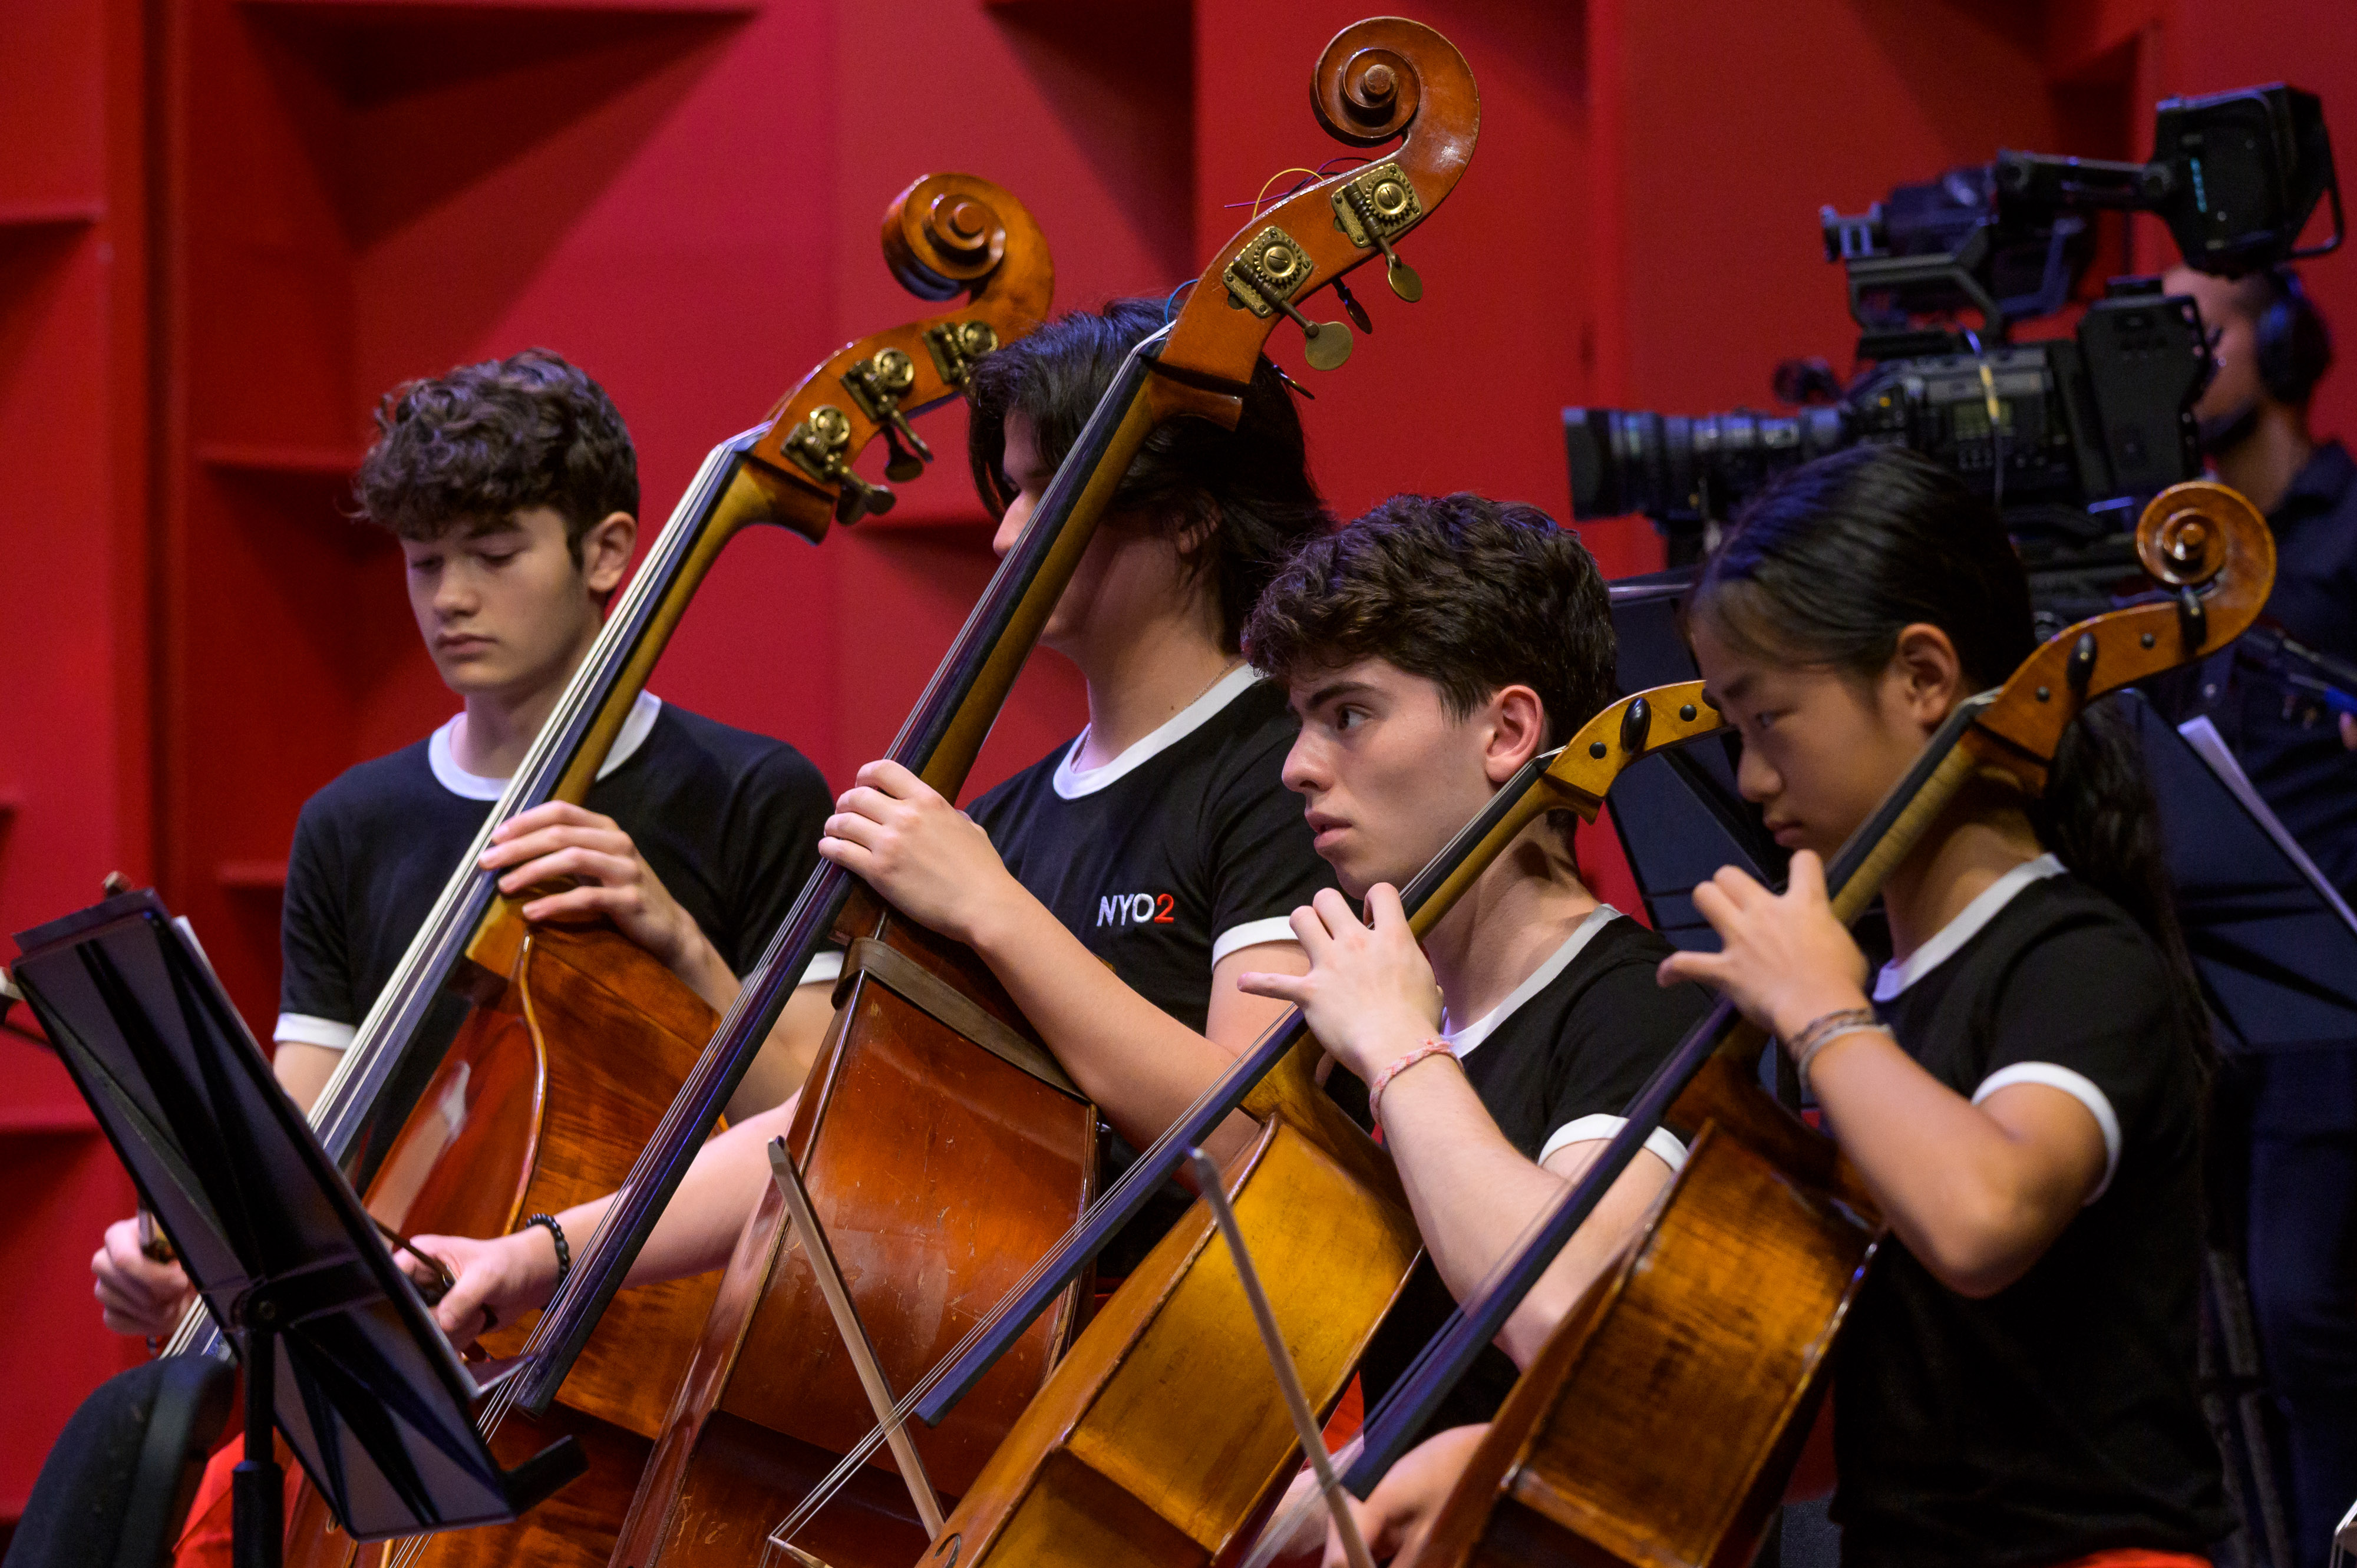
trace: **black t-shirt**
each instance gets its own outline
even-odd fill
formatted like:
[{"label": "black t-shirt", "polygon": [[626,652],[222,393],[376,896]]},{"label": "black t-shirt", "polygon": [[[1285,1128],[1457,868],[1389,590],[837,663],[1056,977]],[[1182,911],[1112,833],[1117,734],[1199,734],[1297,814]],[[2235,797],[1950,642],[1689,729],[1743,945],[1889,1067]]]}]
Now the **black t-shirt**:
[{"label": "black t-shirt", "polygon": [[[1259,942],[1293,940],[1289,914],[1334,882],[1330,869],[1316,853],[1300,799],[1284,786],[1280,771],[1298,729],[1279,687],[1257,679],[1247,666],[1232,672],[1165,725],[1098,769],[1075,769],[1078,739],[984,794],[969,809],[1015,876],[1130,988],[1194,1031],[1206,1027],[1214,964],[1228,953]],[[1101,1278],[1125,1276],[1187,1209],[1190,1195],[1171,1182],[1120,1233],[1097,1260]],[[1124,1140],[1108,1133],[1103,1167],[1109,1182],[1136,1157]]]},{"label": "black t-shirt", "polygon": [[[341,1048],[386,983],[470,845],[505,783],[461,772],[450,756],[447,727],[436,736],[350,769],[307,800],[300,815],[291,852],[282,924],[283,972],[277,1038]],[[613,818],[629,833],[656,875],[739,975],[754,966],[816,863],[816,843],[832,800],[815,766],[784,743],[735,729],[642,694],[585,801],[587,809]]]},{"label": "black t-shirt", "polygon": [[1198,1033],[1206,1026],[1213,965],[1227,953],[1257,942],[1292,940],[1289,914],[1333,882],[1330,869],[1316,853],[1300,799],[1284,787],[1280,772],[1297,729],[1280,689],[1240,667],[1163,726],[1102,768],[1082,772],[1071,766],[1078,740],[1003,782],[974,802],[968,813],[984,827],[1010,872],[1130,988]]},{"label": "black t-shirt", "polygon": [[1845,1564],[2043,1564],[2116,1547],[2199,1552],[2230,1530],[2216,1449],[2199,1409],[2194,1381],[2202,1218],[2199,1167],[2201,1076],[2193,1047],[2172,1009],[2165,961],[2127,914],[2044,857],[2010,874],[1877,984],[1877,1006],[1906,1050],[1945,1086],[1977,1101],[2013,1082],[2041,1082],[2079,1098],[2104,1130],[2110,1167],[2104,1185],[2024,1277],[1986,1300],[1971,1300],[1940,1284],[1894,1236],[1887,1239],[1838,1347],[1835,1388],[1839,1486],[1832,1513],[1844,1529]]},{"label": "black t-shirt", "polygon": [[[1690,984],[1664,990],[1654,978],[1658,964],[1674,950],[1664,938],[1607,907],[1598,911],[1491,1014],[1448,1036],[1472,1088],[1507,1140],[1523,1155],[1539,1164],[1565,1145],[1610,1138],[1620,1129],[1626,1108],[1710,1004],[1707,995]],[[1418,1266],[1360,1363],[1369,1405],[1383,1395],[1453,1311],[1455,1302],[1428,1258]],[[1432,1430],[1491,1419],[1519,1375],[1512,1359],[1491,1345],[1428,1423]],[[1365,1084],[1338,1063],[1328,1079],[1328,1093],[1362,1126],[1371,1126]],[[1646,1144],[1674,1167],[1683,1163],[1684,1148],[1670,1132],[1658,1129]]]}]

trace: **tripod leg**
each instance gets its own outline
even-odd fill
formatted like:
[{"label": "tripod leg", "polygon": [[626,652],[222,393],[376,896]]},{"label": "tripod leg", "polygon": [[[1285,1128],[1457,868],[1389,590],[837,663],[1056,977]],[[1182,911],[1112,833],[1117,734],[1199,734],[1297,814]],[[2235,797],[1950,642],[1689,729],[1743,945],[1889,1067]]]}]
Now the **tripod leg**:
[{"label": "tripod leg", "polygon": [[252,1326],[245,1331],[242,1372],[245,1382],[245,1451],[232,1476],[232,1561],[235,1568],[281,1568],[285,1533],[284,1476],[274,1454],[274,1412],[275,1335],[268,1327]]},{"label": "tripod leg", "polygon": [[2276,1474],[2266,1417],[2266,1391],[2247,1284],[2241,1270],[2230,1254],[2213,1248],[2209,1251],[2207,1275],[2228,1385],[2234,1391],[2233,1404],[2250,1476],[2249,1487],[2256,1503],[2256,1521],[2269,1561],[2278,1568],[2293,1568],[2289,1529],[2276,1483]]},{"label": "tripod leg", "polygon": [[[2220,1568],[2255,1568],[2252,1506],[2244,1481],[2248,1459],[2235,1419],[2236,1391],[2226,1370],[2220,1304],[2206,1262],[2200,1309],[2197,1379],[2201,1410],[2222,1460],[2222,1477],[2228,1504],[2237,1522],[2234,1531],[2218,1547]],[[2289,1568],[2271,1558],[2266,1568]]]}]

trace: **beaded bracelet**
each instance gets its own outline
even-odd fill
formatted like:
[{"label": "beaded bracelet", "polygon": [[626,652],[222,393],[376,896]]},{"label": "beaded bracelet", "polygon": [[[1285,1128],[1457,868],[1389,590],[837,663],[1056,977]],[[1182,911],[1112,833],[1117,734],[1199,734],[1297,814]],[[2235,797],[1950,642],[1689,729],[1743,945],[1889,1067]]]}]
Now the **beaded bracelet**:
[{"label": "beaded bracelet", "polygon": [[523,1228],[543,1227],[547,1230],[553,1240],[558,1268],[556,1285],[561,1286],[569,1273],[571,1261],[568,1242],[561,1225],[554,1216],[546,1213],[535,1213],[527,1217]]},{"label": "beaded bracelet", "polygon": [[1890,1033],[1888,1025],[1870,1008],[1835,1010],[1811,1021],[1785,1047],[1795,1063],[1796,1075],[1803,1089],[1807,1090],[1811,1065],[1823,1049],[1834,1040],[1848,1035],[1864,1032]]},{"label": "beaded bracelet", "polygon": [[1407,1053],[1377,1074],[1369,1087],[1368,1099],[1371,1122],[1379,1129],[1381,1125],[1379,1107],[1381,1097],[1387,1087],[1399,1074],[1421,1061],[1436,1055],[1453,1055],[1453,1048],[1442,1039],[1432,1038]]}]

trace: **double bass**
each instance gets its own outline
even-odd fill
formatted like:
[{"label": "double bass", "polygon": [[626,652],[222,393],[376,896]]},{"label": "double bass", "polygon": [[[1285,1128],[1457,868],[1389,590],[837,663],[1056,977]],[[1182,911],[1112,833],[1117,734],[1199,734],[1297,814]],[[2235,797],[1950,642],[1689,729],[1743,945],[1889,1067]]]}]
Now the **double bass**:
[{"label": "double bass", "polygon": [[[1762,1090],[1756,1070],[1766,1036],[1723,1002],[1690,1033],[1631,1107],[1628,1122],[1518,1255],[1500,1266],[1368,1424],[1344,1483],[1364,1497],[1655,1126],[1667,1122],[1689,1132],[1689,1159],[1620,1260],[1575,1306],[1518,1381],[1411,1561],[1415,1568],[1552,1562],[1738,1567],[1752,1561],[1826,1386],[1832,1348],[1886,1229],[1869,1192],[1833,1144]],[[2273,583],[2274,542],[2264,521],[2241,495],[2212,481],[2191,481],[2165,489],[2142,513],[2136,540],[2141,562],[2167,596],[2093,617],[2049,639],[2000,687],[1960,703],[1912,768],[1827,866],[1827,886],[1837,918],[1854,921],[1962,789],[1975,779],[2036,797],[2067,724],[2104,693],[2216,652],[2256,619]]]},{"label": "double bass", "polygon": [[[831,931],[849,946],[836,1022],[788,1135],[790,1152],[887,1385],[911,1389],[1086,1211],[1096,1184],[1097,1119],[976,957],[900,919],[837,868],[823,868],[676,1103],[660,1147],[651,1145],[547,1315],[520,1397],[544,1399],[662,1207],[775,1010],[781,977]],[[1401,294],[1418,290],[1394,247],[1451,189],[1469,153],[1479,109],[1461,58],[1430,28],[1389,19],[1347,28],[1327,49],[1315,79],[1317,109],[1329,130],[1354,146],[1403,145],[1279,203],[1221,252],[1168,330],[1150,338],[1124,363],[889,753],[950,800],[1135,454],[1159,422],[1194,416],[1233,426],[1265,339],[1282,316],[1304,328],[1312,366],[1331,370],[1348,357],[1350,328],[1307,318],[1300,306],[1342,272],[1382,255]],[[715,1314],[633,1509],[617,1561],[644,1567],[759,1561],[770,1523],[800,1505],[796,1550],[835,1566],[910,1561],[933,1539],[926,1515],[969,1492],[1080,1323],[1086,1283],[1075,1268],[1013,1330],[933,1427],[912,1435],[920,1475],[866,1465],[870,1406],[805,1254],[773,1197],[743,1235]],[[1401,1277],[1415,1250],[1395,1185],[1379,1205],[1337,1204],[1336,1240]],[[1379,1155],[1350,1127],[1352,1194],[1387,1178]]]},{"label": "double bass", "polygon": [[[530,926],[475,862],[496,824],[548,800],[580,801],[693,595],[731,537],[757,522],[785,527],[816,544],[833,526],[890,510],[892,492],[853,473],[852,463],[879,434],[892,448],[891,479],[914,478],[931,455],[908,418],[958,394],[974,360],[1037,326],[1048,307],[1053,275],[1045,242],[1027,209],[1002,188],[967,174],[923,177],[892,200],[882,226],[886,261],[904,287],[931,301],[969,296],[955,308],[845,345],[784,396],[759,425],[714,448],[702,466],[318,1101],[313,1122],[332,1156],[352,1158],[368,1129],[406,1113],[365,1179],[370,1212],[393,1232],[501,1235],[529,1211],[554,1211],[609,1190],[650,1136],[715,1026],[715,1015],[659,962],[604,922]],[[345,1564],[379,1551],[402,1563],[604,1563],[673,1387],[679,1380],[716,1288],[708,1277],[632,1292],[607,1318],[555,1408],[529,1422],[495,1406],[485,1422],[495,1450],[514,1459],[570,1433],[588,1455],[589,1474],[517,1522],[362,1549],[337,1527],[317,1488],[300,1487],[290,1508],[287,1562]],[[438,1017],[461,1015],[414,1109],[387,1103],[399,1067],[433,1045]],[[484,1335],[487,1354],[510,1355],[528,1338],[530,1319]]]}]

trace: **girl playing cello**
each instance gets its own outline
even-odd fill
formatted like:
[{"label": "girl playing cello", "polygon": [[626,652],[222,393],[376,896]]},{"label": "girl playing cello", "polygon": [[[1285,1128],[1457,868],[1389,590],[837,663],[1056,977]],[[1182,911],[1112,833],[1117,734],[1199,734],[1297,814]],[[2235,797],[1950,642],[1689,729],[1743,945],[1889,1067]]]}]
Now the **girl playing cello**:
[{"label": "girl playing cello", "polygon": [[[1838,1520],[1846,1563],[2195,1564],[2233,1525],[2194,1388],[2206,1023],[2174,919],[2141,766],[2115,717],[2098,708],[2064,736],[2045,797],[2033,804],[1997,785],[1970,784],[1883,885],[1896,958],[1876,974],[1828,908],[1822,861],[1867,820],[1959,700],[2004,680],[2035,646],[2026,576],[1991,508],[1953,475],[1905,451],[1861,448],[1800,468],[1755,502],[1706,566],[1690,610],[1695,651],[1714,700],[1744,743],[1738,785],[1794,857],[1785,894],[1727,868],[1694,895],[1725,945],[1664,960],[1662,980],[1711,983],[1786,1043],[1825,1122],[1890,1221],[1891,1238],[1848,1318],[1835,1380]],[[1371,1540],[1412,1542],[1440,1501],[1469,1449],[1459,1431],[1410,1454],[1371,1498],[1362,1516]]]}]

